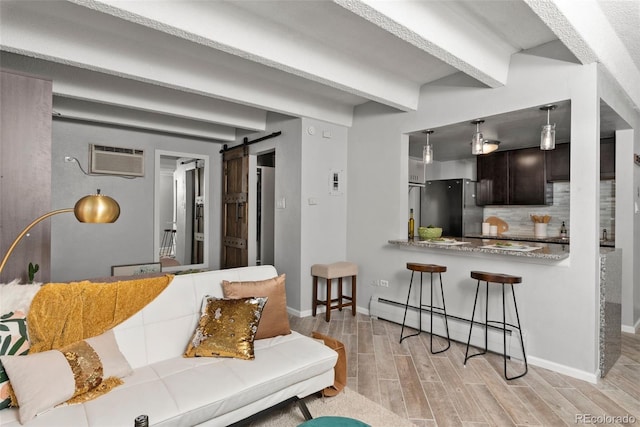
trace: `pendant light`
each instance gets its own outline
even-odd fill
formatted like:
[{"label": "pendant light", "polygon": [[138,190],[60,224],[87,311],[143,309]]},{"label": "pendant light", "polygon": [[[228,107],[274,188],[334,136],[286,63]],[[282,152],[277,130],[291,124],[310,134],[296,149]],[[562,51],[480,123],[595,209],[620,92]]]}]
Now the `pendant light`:
[{"label": "pendant light", "polygon": [[433,162],[433,149],[431,144],[430,143],[429,138],[430,134],[434,133],[434,131],[432,130],[426,130],[422,132],[426,134],[426,144],[423,149],[423,160],[425,164],[432,164]]},{"label": "pendant light", "polygon": [[473,135],[471,143],[472,147],[472,155],[479,155],[483,154],[483,149],[484,139],[482,133],[480,132],[479,125],[484,122],[484,120],[478,119],[471,122],[471,123],[476,125],[476,133]]},{"label": "pendant light", "polygon": [[540,143],[540,150],[551,150],[555,149],[555,123],[550,125],[550,111],[555,109],[556,105],[549,104],[539,108],[547,111],[547,124],[542,127]]}]

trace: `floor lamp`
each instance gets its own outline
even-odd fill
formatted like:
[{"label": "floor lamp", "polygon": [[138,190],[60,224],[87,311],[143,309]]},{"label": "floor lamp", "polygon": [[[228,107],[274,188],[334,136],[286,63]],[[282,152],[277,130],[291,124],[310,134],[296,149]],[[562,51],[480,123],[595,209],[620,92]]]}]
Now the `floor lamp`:
[{"label": "floor lamp", "polygon": [[111,197],[100,194],[100,190],[97,190],[97,194],[85,196],[76,202],[74,208],[67,208],[52,211],[41,216],[36,219],[25,228],[12,243],[0,264],[0,273],[1,273],[9,257],[19,242],[35,225],[52,216],[62,213],[73,212],[79,222],[88,223],[113,223],[118,219],[120,212],[119,204]]}]

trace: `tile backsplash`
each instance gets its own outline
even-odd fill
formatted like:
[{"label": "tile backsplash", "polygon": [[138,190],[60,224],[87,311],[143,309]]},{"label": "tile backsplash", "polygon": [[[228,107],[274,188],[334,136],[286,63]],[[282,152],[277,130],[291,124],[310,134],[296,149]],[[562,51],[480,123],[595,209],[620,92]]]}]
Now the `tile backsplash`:
[{"label": "tile backsplash", "polygon": [[[509,226],[508,234],[533,236],[534,232],[533,225],[530,215],[550,215],[551,219],[548,225],[548,235],[552,237],[559,236],[561,224],[564,220],[570,237],[571,229],[569,216],[570,208],[570,182],[554,182],[552,186],[553,196],[553,205],[547,206],[490,206],[484,208],[484,218],[495,216],[507,222]],[[615,235],[615,180],[602,180],[600,184],[600,233],[606,228],[608,240],[613,240]]]}]

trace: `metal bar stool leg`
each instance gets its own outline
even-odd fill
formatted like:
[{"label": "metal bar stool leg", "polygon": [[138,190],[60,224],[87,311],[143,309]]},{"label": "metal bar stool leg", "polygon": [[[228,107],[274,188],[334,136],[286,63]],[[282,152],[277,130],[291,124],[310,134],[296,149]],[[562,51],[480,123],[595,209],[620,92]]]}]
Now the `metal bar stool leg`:
[{"label": "metal bar stool leg", "polygon": [[441,293],[443,304],[443,313],[445,325],[446,334],[447,338],[447,344],[446,348],[434,352],[433,349],[433,310],[434,306],[433,299],[433,273],[429,273],[431,274],[431,286],[430,290],[431,295],[430,304],[431,311],[430,312],[430,350],[432,354],[438,354],[444,352],[450,348],[450,340],[448,327],[448,323],[446,311],[446,307],[444,295],[442,282],[441,273],[439,273]]},{"label": "metal bar stool leg", "polygon": [[[511,284],[511,287],[516,317],[517,323],[517,327],[522,349],[525,368],[524,372],[522,374],[512,377],[507,377],[506,364],[506,355],[505,358],[504,364],[505,368],[505,379],[510,380],[516,379],[522,377],[528,373],[528,366],[521,328],[515,295],[513,284]],[[506,332],[506,322],[504,311],[503,312],[503,326]],[[504,283],[503,285],[503,309],[504,310],[505,305],[504,302]],[[506,354],[506,336],[504,341],[505,356]]]},{"label": "metal bar stool leg", "polygon": [[405,337],[403,335],[404,330],[405,326],[407,313],[410,297],[413,279],[414,274],[413,270],[411,274],[410,284],[407,296],[407,300],[405,305],[405,309],[402,326],[401,331],[400,344],[403,340],[403,339],[407,338],[410,336],[418,335],[417,334],[409,335]]},{"label": "metal bar stool leg", "polygon": [[[485,354],[487,353],[487,344],[488,342],[487,337],[488,321],[487,323],[488,303],[488,299],[485,302],[485,346],[484,351],[472,355],[468,355],[474,322],[476,309],[480,286],[481,281],[478,279],[476,290],[470,328],[469,335],[466,347],[464,365],[466,365],[467,360],[473,357]],[[488,285],[485,281],[486,291],[486,297],[488,298]]]},{"label": "metal bar stool leg", "polygon": [[480,281],[478,280],[476,288],[476,290],[472,312],[472,316],[470,326],[469,334],[465,352],[465,356],[464,363],[462,364],[466,365],[466,361],[471,357],[468,355],[473,326],[474,325],[475,313],[476,309],[479,290],[480,285]]}]

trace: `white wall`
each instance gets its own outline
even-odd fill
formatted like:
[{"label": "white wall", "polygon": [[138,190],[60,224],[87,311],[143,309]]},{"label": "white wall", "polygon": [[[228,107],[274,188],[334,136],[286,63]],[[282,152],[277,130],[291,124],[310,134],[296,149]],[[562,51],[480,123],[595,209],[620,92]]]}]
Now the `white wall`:
[{"label": "white wall", "polygon": [[[311,119],[296,119],[271,112],[267,118],[267,129],[263,132],[249,135],[249,141],[279,131],[283,132],[280,136],[250,145],[250,154],[256,155],[276,149],[275,171],[275,265],[278,271],[286,274],[287,301],[289,309],[298,316],[311,314],[311,301],[312,287],[310,268],[312,264],[344,260],[346,253],[346,181],[343,195],[332,196],[328,194],[329,170],[342,170],[346,180],[346,150],[347,128]],[[285,204],[283,209],[277,202],[283,200]],[[309,127],[313,127],[312,135],[308,132]],[[316,204],[310,204],[309,199],[314,199]]]},{"label": "white wall", "polygon": [[[347,151],[347,128],[311,119],[302,119],[302,149],[301,240],[302,253],[301,260],[301,294],[300,307],[302,316],[311,314],[312,296],[312,288],[311,265],[318,263],[330,263],[340,261],[348,261],[346,254],[347,228]],[[339,173],[343,180],[341,190],[333,195],[330,191],[330,175],[333,171]],[[347,294],[349,294],[350,285],[348,281],[344,285]],[[325,288],[320,285],[320,293]]]},{"label": "white wall", "polygon": [[629,332],[640,332],[640,264],[637,260],[640,253],[640,211],[635,208],[640,206],[640,168],[633,163],[633,154],[640,154],[640,113],[637,108],[633,108],[629,98],[603,67],[599,67],[598,89],[600,97],[629,125],[630,129],[616,132],[616,225],[617,229],[616,242],[616,247],[622,249],[622,318],[623,330]]},{"label": "white wall", "polygon": [[[59,215],[52,219],[51,239],[52,251],[51,281],[68,281],[88,278],[110,276],[112,265],[141,263],[153,261],[154,223],[153,219],[154,195],[154,149],[162,149],[209,155],[211,160],[211,176],[214,184],[209,187],[211,229],[209,266],[216,269],[219,265],[220,251],[219,245],[220,239],[220,175],[219,144],[210,142],[162,134],[89,123],[53,119],[52,165],[52,209],[72,207],[81,196],[94,193],[98,189],[117,200],[121,208],[120,218],[113,224],[83,224],[76,221],[73,215]],[[145,174],[144,178],[130,179],[108,176],[85,176],[75,163],[64,163],[64,156],[76,157],[87,171],[88,164],[88,147],[89,143],[140,149],[145,150]]]},{"label": "white wall", "polygon": [[[374,293],[399,301],[406,299],[409,276],[404,264],[410,261],[446,264],[449,268],[444,278],[448,310],[455,315],[470,317],[474,285],[469,276],[470,269],[516,274],[523,277],[523,284],[518,286],[522,322],[527,335],[529,361],[580,377],[593,379],[597,368],[597,348],[598,234],[598,208],[599,160],[597,66],[583,66],[525,54],[513,56],[509,74],[509,85],[487,90],[459,76],[422,87],[419,111],[401,114],[388,108],[369,103],[357,108],[353,127],[350,131],[348,156],[349,182],[347,256],[361,266],[358,304],[365,307]],[[472,119],[559,101],[565,99],[572,100],[572,142],[581,149],[572,151],[572,167],[571,188],[571,221],[573,228],[570,258],[560,263],[537,262],[515,257],[482,255],[450,255],[441,251],[413,251],[388,245],[388,239],[403,238],[406,232],[408,138],[403,134],[418,129],[433,128]],[[389,279],[390,288],[380,288],[369,285],[376,279]],[[456,338],[465,341],[468,330],[458,330]]]}]

